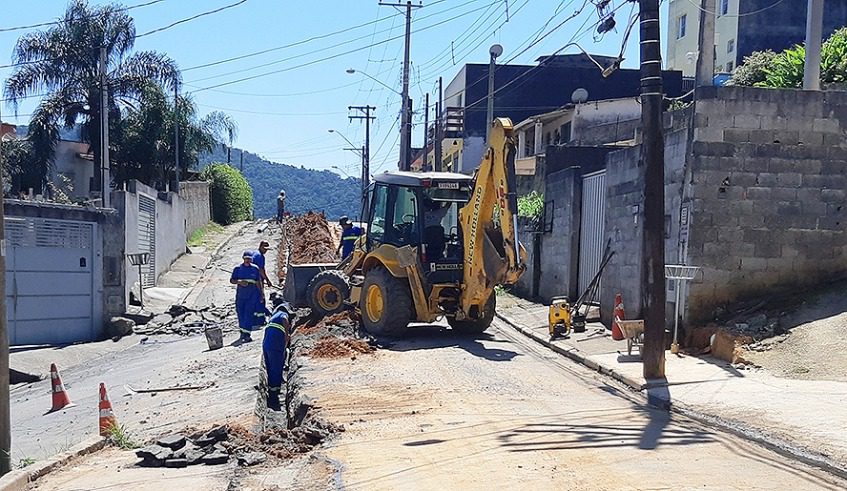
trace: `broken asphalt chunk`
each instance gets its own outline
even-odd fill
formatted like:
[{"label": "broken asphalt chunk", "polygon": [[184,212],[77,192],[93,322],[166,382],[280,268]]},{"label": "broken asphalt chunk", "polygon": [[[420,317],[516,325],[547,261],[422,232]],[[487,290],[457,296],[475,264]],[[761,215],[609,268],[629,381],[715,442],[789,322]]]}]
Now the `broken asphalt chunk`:
[{"label": "broken asphalt chunk", "polygon": [[188,461],[183,458],[173,458],[164,461],[164,467],[173,468],[182,468],[188,466]]},{"label": "broken asphalt chunk", "polygon": [[265,462],[267,458],[266,454],[259,452],[252,452],[244,454],[238,456],[238,464],[241,466],[252,466],[260,464]]},{"label": "broken asphalt chunk", "polygon": [[223,464],[227,463],[229,459],[229,455],[225,453],[216,451],[206,455],[201,459],[202,463],[206,465],[216,465]]},{"label": "broken asphalt chunk", "polygon": [[136,451],[136,455],[146,461],[162,461],[173,456],[173,452],[171,449],[158,445],[150,445],[137,450]]},{"label": "broken asphalt chunk", "polygon": [[161,438],[156,442],[158,446],[166,447],[172,450],[178,450],[182,448],[186,445],[186,439],[184,435],[180,434],[174,434],[172,435],[168,435]]}]

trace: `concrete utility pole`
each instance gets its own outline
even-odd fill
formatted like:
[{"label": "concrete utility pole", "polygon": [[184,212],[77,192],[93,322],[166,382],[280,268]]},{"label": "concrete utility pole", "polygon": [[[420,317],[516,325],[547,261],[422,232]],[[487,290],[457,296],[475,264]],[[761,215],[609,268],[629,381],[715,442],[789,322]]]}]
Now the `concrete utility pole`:
[{"label": "concrete utility pole", "polygon": [[823,30],[823,22],[824,0],[808,0],[807,10],[806,45],[806,56],[804,70],[804,77],[803,90],[820,90],[821,54]]},{"label": "concrete utility pole", "polygon": [[695,87],[710,86],[714,84],[715,62],[715,24],[716,0],[701,0],[699,31],[699,55],[697,61],[695,83]]},{"label": "concrete utility pole", "polygon": [[351,121],[355,119],[365,121],[365,144],[362,151],[362,169],[361,173],[362,193],[364,195],[369,184],[369,178],[370,174],[369,170],[370,158],[370,122],[376,118],[370,114],[375,111],[376,107],[367,105],[365,106],[349,106],[347,110],[356,110],[362,112],[362,115],[358,115],[348,116]]},{"label": "concrete utility pole", "polygon": [[380,6],[405,7],[405,15],[406,19],[405,28],[405,40],[401,100],[400,151],[399,170],[408,170],[410,165],[410,151],[411,141],[410,137],[411,115],[410,106],[407,102],[409,98],[409,75],[410,53],[411,21],[411,13],[413,8],[419,8],[423,5],[415,5],[409,0],[404,3],[386,3],[380,2]]},{"label": "concrete utility pole", "polygon": [[428,131],[429,117],[429,93],[425,93],[424,116],[424,131],[423,148],[422,165],[422,169],[426,170],[428,165],[427,166],[428,156],[428,147],[429,135]]},{"label": "concrete utility pole", "polygon": [[174,84],[174,126],[175,164],[175,192],[179,193],[180,170],[179,147],[179,123],[180,119],[179,108],[179,81],[177,80]]},{"label": "concrete utility pole", "polygon": [[645,378],[664,378],[665,368],[664,341],[665,329],[664,228],[664,146],[662,118],[663,91],[662,82],[660,45],[659,0],[639,0],[640,12],[640,35],[642,126],[641,160],[645,170],[643,254],[641,278],[642,282],[642,306],[645,322],[645,331],[643,353],[643,373]]},{"label": "concrete utility pole", "polygon": [[110,185],[109,166],[110,162],[109,153],[109,117],[108,113],[109,109],[108,98],[106,52],[106,47],[100,47],[99,58],[100,84],[100,93],[101,97],[100,110],[101,121],[100,122],[101,149],[100,176],[100,187],[102,199],[102,207],[106,208],[110,206]]},{"label": "concrete utility pole", "polygon": [[[11,434],[10,411],[10,382],[9,359],[9,341],[7,329],[6,310],[6,298],[5,294],[0,297],[0,476],[11,471]],[[5,292],[5,265],[6,247],[4,221],[4,202],[0,194],[0,291]],[[2,133],[0,133],[0,189],[2,189],[6,176],[4,157],[2,150]]]},{"label": "concrete utility pole", "polygon": [[493,120],[495,88],[495,78],[496,58],[502,54],[503,50],[502,46],[498,44],[494,44],[489,48],[490,60],[488,74],[487,112],[486,115],[486,134],[485,143],[488,145]]},{"label": "concrete utility pole", "polygon": [[435,141],[434,147],[434,163],[435,171],[441,172],[443,170],[442,159],[442,150],[443,128],[444,123],[443,114],[444,110],[443,105],[443,94],[442,77],[439,77],[438,82],[438,100],[436,106],[436,116],[435,133],[434,137]]}]

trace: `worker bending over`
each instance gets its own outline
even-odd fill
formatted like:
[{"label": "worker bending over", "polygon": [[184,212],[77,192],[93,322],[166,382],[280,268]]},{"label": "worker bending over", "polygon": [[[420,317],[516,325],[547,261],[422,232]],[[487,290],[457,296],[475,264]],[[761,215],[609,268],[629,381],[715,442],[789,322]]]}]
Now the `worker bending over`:
[{"label": "worker bending over", "polygon": [[263,343],[263,354],[267,377],[268,386],[267,407],[276,410],[280,410],[280,394],[283,382],[283,375],[286,367],[288,346],[294,314],[290,305],[285,302],[281,302],[276,307],[266,327]]},{"label": "worker bending over", "polygon": [[242,255],[243,263],[234,268],[230,280],[231,284],[237,285],[235,306],[239,324],[240,334],[239,342],[243,343],[252,341],[251,332],[264,324],[266,312],[262,275],[258,267],[252,263],[253,251],[247,250]]}]

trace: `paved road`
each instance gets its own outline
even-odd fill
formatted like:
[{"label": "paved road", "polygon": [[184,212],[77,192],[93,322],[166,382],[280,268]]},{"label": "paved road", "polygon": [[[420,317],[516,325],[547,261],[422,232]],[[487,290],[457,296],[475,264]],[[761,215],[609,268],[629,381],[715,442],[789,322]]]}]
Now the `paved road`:
[{"label": "paved road", "polygon": [[[39,460],[64,450],[96,433],[98,429],[98,389],[100,381],[106,383],[119,423],[126,425],[132,435],[141,440],[172,430],[181,430],[185,427],[249,418],[255,402],[255,386],[261,358],[261,333],[256,342],[238,347],[225,346],[222,350],[209,352],[205,337],[152,336],[143,344],[139,343],[122,351],[110,353],[60,372],[74,406],[46,415],[51,405],[50,380],[14,388],[11,393],[12,436],[12,458],[14,464],[25,458]],[[223,246],[189,296],[188,303],[198,307],[210,304],[225,305],[233,303],[234,289],[228,282],[230,269],[240,263],[243,250],[256,248],[260,239],[278,240],[278,228],[259,235],[254,224],[248,224]],[[147,389],[187,385],[209,386],[204,390],[148,393],[133,393],[128,387]],[[275,254],[268,258],[268,267],[275,272]],[[231,333],[224,339],[227,345],[237,338],[237,333]],[[50,366],[49,354],[45,354],[44,365]]]},{"label": "paved road", "polygon": [[417,328],[408,338],[370,356],[334,361],[313,360],[305,367],[309,390],[328,419],[345,424],[348,430],[325,453],[343,464],[342,478],[345,489],[568,489],[572,490],[669,489],[846,489],[847,484],[820,471],[798,464],[730,435],[644,405],[635,395],[574,363],[528,342],[505,326],[496,323],[489,337],[476,341],[458,338],[438,327]]}]

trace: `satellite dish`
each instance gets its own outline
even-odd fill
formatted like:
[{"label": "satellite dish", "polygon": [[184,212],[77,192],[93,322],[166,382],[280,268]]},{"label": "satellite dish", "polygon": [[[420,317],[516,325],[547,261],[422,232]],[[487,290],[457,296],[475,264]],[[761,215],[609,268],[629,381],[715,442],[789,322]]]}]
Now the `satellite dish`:
[{"label": "satellite dish", "polygon": [[574,104],[578,104],[585,103],[588,99],[589,94],[587,90],[583,88],[577,88],[572,94],[571,99]]},{"label": "satellite dish", "polygon": [[489,52],[492,57],[495,58],[499,57],[503,52],[503,47],[499,44],[495,44],[490,47]]}]

